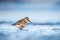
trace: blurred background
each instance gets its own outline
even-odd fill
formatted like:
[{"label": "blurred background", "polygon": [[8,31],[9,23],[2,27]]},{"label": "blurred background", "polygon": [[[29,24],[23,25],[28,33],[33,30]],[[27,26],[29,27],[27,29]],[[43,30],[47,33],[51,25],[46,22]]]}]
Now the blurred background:
[{"label": "blurred background", "polygon": [[[60,0],[0,0],[0,40],[60,40]],[[32,22],[33,23],[29,23],[26,27],[25,29],[21,30],[20,30],[14,26],[10,25],[21,19],[25,17],[29,17],[29,18]]]},{"label": "blurred background", "polygon": [[0,0],[0,21],[5,21],[3,20],[8,21],[15,21],[20,19],[26,16],[30,18],[30,20],[34,21],[43,22],[52,22],[50,21],[55,22],[60,22],[60,18],[59,20],[60,16],[60,0]]}]

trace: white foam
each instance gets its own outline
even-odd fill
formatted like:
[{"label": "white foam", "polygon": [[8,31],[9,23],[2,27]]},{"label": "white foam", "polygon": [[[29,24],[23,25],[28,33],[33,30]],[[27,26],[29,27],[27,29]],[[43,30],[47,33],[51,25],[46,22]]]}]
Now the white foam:
[{"label": "white foam", "polygon": [[[60,32],[60,31],[59,29],[57,33],[55,30],[52,29],[56,28],[60,29],[60,27],[54,26],[56,27],[51,26],[41,25],[29,25],[25,27],[22,31],[26,31],[29,33],[34,32],[41,33],[43,35],[55,34]],[[10,25],[5,25],[7,24],[3,25],[0,27],[0,31],[1,31],[4,30],[2,31],[13,32],[17,32],[19,29],[17,27]],[[25,30],[25,29],[26,29],[27,30]]]}]

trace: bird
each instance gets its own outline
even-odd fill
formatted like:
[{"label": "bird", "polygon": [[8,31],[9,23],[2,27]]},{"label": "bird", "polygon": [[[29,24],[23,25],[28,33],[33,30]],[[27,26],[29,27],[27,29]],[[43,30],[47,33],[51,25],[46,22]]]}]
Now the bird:
[{"label": "bird", "polygon": [[25,27],[27,27],[25,26],[29,23],[28,22],[32,23],[29,19],[28,17],[24,17],[23,19],[17,21],[16,23],[12,24],[13,25],[20,29],[21,30]]}]

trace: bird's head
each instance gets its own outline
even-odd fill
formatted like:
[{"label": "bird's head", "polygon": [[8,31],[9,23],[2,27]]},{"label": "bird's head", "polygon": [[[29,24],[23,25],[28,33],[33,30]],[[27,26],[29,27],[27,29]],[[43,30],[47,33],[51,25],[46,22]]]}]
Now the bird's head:
[{"label": "bird's head", "polygon": [[30,18],[26,17],[24,19],[32,23],[29,19]]}]

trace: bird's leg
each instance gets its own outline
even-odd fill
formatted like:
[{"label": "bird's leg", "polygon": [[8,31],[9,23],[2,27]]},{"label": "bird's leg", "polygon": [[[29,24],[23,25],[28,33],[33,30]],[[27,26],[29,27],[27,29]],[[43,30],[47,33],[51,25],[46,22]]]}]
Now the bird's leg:
[{"label": "bird's leg", "polygon": [[22,30],[22,28],[19,29]]},{"label": "bird's leg", "polygon": [[20,26],[19,28],[21,31],[24,27],[25,26]]}]

